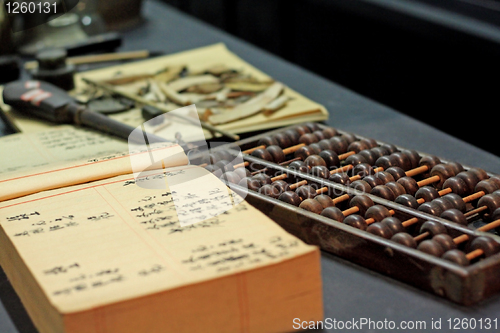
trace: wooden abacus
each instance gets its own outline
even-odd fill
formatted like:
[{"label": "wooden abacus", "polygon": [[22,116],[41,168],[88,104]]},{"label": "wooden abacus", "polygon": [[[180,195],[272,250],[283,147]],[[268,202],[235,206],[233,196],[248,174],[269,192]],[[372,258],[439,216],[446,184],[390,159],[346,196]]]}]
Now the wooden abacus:
[{"label": "wooden abacus", "polygon": [[[247,201],[262,211],[288,231],[307,242],[356,263],[464,305],[474,304],[500,291],[500,239],[495,230],[500,227],[500,178],[477,168],[472,168],[422,153],[369,139],[318,124],[309,123],[277,130],[216,148],[207,161],[212,163],[206,168],[224,180],[236,191],[245,195]],[[235,146],[243,152],[244,163],[233,165],[229,163],[238,153]]]}]

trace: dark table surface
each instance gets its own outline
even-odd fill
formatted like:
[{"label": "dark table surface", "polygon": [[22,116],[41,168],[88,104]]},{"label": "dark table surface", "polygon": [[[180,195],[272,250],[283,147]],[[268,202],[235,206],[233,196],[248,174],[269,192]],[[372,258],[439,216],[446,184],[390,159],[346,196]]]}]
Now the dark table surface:
[{"label": "dark table surface", "polygon": [[[157,1],[145,1],[143,9],[145,20],[143,25],[124,34],[123,50],[147,49],[172,53],[221,42],[243,59],[311,99],[324,105],[330,112],[328,125],[401,146],[433,154],[471,166],[481,167],[490,172],[500,174],[500,158],[455,138],[322,78],[177,11]],[[343,321],[365,319],[375,321],[393,320],[398,326],[401,321],[425,321],[427,331],[449,332],[447,324],[448,318],[486,318],[495,319],[500,316],[500,294],[472,307],[463,307],[343,260],[327,253],[322,253],[322,266],[323,289],[325,317]],[[4,274],[0,271],[0,332],[36,332]],[[441,330],[431,330],[431,321],[442,320]],[[366,327],[360,331],[374,331]]]}]

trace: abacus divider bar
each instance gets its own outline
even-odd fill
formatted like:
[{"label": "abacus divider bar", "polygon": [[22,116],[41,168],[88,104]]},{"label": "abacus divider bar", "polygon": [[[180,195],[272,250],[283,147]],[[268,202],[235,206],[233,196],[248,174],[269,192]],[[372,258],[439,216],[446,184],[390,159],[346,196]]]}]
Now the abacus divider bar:
[{"label": "abacus divider bar", "polygon": [[421,166],[410,170],[405,173],[407,177],[412,177],[421,173],[429,170],[429,168],[427,165],[423,165]]},{"label": "abacus divider bar", "polygon": [[441,178],[440,177],[436,175],[425,179],[418,182],[417,183],[418,186],[421,187],[432,184],[433,183],[441,180]]}]

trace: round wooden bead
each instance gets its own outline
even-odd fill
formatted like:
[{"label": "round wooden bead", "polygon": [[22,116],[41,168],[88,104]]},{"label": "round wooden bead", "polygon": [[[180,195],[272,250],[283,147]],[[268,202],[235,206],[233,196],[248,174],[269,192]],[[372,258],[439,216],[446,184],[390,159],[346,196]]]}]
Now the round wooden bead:
[{"label": "round wooden bead", "polygon": [[299,125],[294,128],[294,129],[299,135],[300,136],[301,136],[307,133],[311,133],[312,131],[305,125]]},{"label": "round wooden bead", "polygon": [[234,171],[234,168],[232,164],[227,160],[222,160],[218,162],[215,165],[216,168],[220,168],[223,172],[230,171]]},{"label": "round wooden bead", "polygon": [[444,183],[447,179],[452,177],[455,175],[453,171],[453,168],[449,166],[451,165],[445,164],[439,164],[435,166],[431,169],[430,177],[437,176],[439,176],[440,180],[438,182],[434,182],[433,185],[438,188],[441,189]]},{"label": "round wooden bead", "polygon": [[278,141],[274,138],[270,136],[265,136],[258,140],[257,146],[265,145],[266,147],[268,146],[275,145],[279,145]]},{"label": "round wooden bead", "polygon": [[301,171],[299,172],[307,173],[309,172],[309,168],[307,167],[303,161],[293,161],[293,162],[289,164],[288,168],[292,170]]},{"label": "round wooden bead", "polygon": [[417,248],[417,244],[413,237],[409,234],[404,232],[401,232],[396,234],[391,237],[391,240],[399,244],[412,248]]},{"label": "round wooden bead", "polygon": [[332,150],[324,150],[320,152],[319,155],[325,162],[327,167],[330,168],[335,168],[339,166],[340,165],[340,161],[337,154]]},{"label": "round wooden bead", "polygon": [[367,163],[366,159],[362,156],[358,154],[354,154],[347,157],[345,161],[345,164],[349,164],[355,166],[359,164],[366,163]]},{"label": "round wooden bead", "polygon": [[405,230],[405,229],[402,224],[402,223],[398,218],[392,217],[385,217],[380,223],[387,225],[394,235],[395,234],[406,231]]},{"label": "round wooden bead", "polygon": [[273,139],[277,142],[277,145],[281,148],[285,148],[293,146],[292,141],[286,133],[282,132],[273,135]]},{"label": "round wooden bead", "polygon": [[405,188],[400,184],[396,182],[392,181],[385,184],[385,186],[389,188],[393,193],[395,198],[399,196],[400,195],[405,194],[406,192]]},{"label": "round wooden bead", "polygon": [[425,240],[419,244],[417,248],[419,250],[423,252],[437,257],[441,257],[444,253],[444,251],[441,245],[431,240]]},{"label": "round wooden bead", "polygon": [[267,185],[263,185],[259,190],[259,193],[274,198],[278,198],[280,195],[280,193],[278,189],[272,185],[268,184],[265,184]]},{"label": "round wooden bead", "polygon": [[222,177],[222,176],[224,172],[224,170],[220,168],[219,168],[214,165],[214,170],[212,172],[213,175],[218,178]]},{"label": "round wooden bead", "polygon": [[353,214],[344,218],[343,223],[350,226],[361,230],[365,230],[367,229],[367,225],[365,219],[361,216],[357,214]]},{"label": "round wooden bead", "polygon": [[338,132],[335,128],[331,127],[329,127],[322,130],[324,136],[329,139],[330,138],[340,134]]},{"label": "round wooden bead", "polygon": [[359,208],[359,214],[363,217],[366,213],[367,209],[373,206],[374,204],[373,202],[368,196],[364,195],[357,195],[351,199],[349,203],[350,207],[355,207],[355,206]]},{"label": "round wooden bead", "polygon": [[323,209],[325,208],[334,206],[334,204],[331,198],[327,195],[321,194],[323,195],[318,195],[313,199],[319,202],[322,205]]},{"label": "round wooden bead", "polygon": [[212,153],[210,154],[204,154],[201,160],[201,163],[204,164],[213,165],[219,161],[220,161],[220,158],[216,155]]},{"label": "round wooden bead", "polygon": [[321,213],[321,215],[331,219],[335,220],[339,222],[343,222],[344,218],[344,216],[339,208],[331,206],[324,209],[323,210]]},{"label": "round wooden bead", "polygon": [[283,192],[278,198],[279,200],[292,205],[295,206],[299,206],[302,201],[297,193],[296,193],[292,191],[285,191],[287,192]]},{"label": "round wooden bead", "polygon": [[242,178],[238,184],[239,186],[247,188],[254,191],[258,191],[261,186],[261,184],[258,180],[250,178]]},{"label": "round wooden bead", "polygon": [[366,142],[368,144],[369,148],[373,148],[378,146],[378,144],[376,140],[372,138],[364,138],[359,141]]},{"label": "round wooden bead", "polygon": [[309,129],[311,133],[315,131],[320,130],[320,128],[318,124],[313,122],[308,122],[304,124],[309,128]]},{"label": "round wooden bead", "polygon": [[432,240],[442,246],[442,247],[445,252],[454,249],[456,249],[457,246],[450,235],[446,234],[438,234],[434,236],[433,235]]},{"label": "round wooden bead", "polygon": [[304,185],[297,188],[295,192],[299,195],[300,198],[304,200],[310,198],[312,199],[313,198],[317,195],[316,191],[312,186],[308,185]]},{"label": "round wooden bead", "polygon": [[352,133],[345,133],[341,135],[343,136],[341,137],[344,137],[348,143],[349,144],[357,140],[357,137]]},{"label": "round wooden bead", "polygon": [[439,234],[446,234],[447,230],[445,226],[437,222],[431,221],[425,221],[427,222],[423,223],[420,229],[420,233],[428,232],[430,235],[430,237],[432,237]]},{"label": "round wooden bead", "polygon": [[456,175],[464,170],[463,166],[460,163],[452,161],[450,162],[447,163],[447,164],[452,170],[454,175]]},{"label": "round wooden bead", "polygon": [[319,214],[322,212],[323,208],[319,202],[313,199],[306,199],[299,205],[299,209],[300,208],[310,211],[314,213]]},{"label": "round wooden bead", "polygon": [[315,135],[318,140],[318,141],[322,140],[326,138],[322,131],[323,130],[317,130],[312,133],[314,135]]},{"label": "round wooden bead", "polygon": [[338,154],[343,154],[347,152],[347,149],[349,144],[345,138],[341,136],[335,136],[329,139],[329,140],[332,145],[332,150],[336,152]]},{"label": "round wooden bead", "polygon": [[[284,147],[282,148],[290,147],[299,143],[300,136],[298,132],[296,130],[292,129],[289,129],[283,132],[288,137],[291,142],[289,146]],[[279,140],[277,138],[277,140],[279,144]]]},{"label": "round wooden bead", "polygon": [[214,155],[218,157],[219,161],[224,160],[228,161],[232,161],[234,159],[233,155],[226,150],[219,150],[214,153]]},{"label": "round wooden bead", "polygon": [[473,172],[465,171],[464,172],[460,172],[456,177],[462,179],[465,183],[467,186],[467,191],[466,191],[465,195],[469,195],[473,193],[475,187],[479,181],[479,179]]},{"label": "round wooden bead", "polygon": [[389,182],[395,182],[395,179],[392,174],[386,171],[382,171],[375,173],[375,177],[381,180],[382,180],[382,184],[385,184]]},{"label": "round wooden bead", "polygon": [[210,164],[206,166],[205,165],[205,169],[208,171],[212,173],[213,172],[219,168],[215,167],[215,165]]},{"label": "round wooden bead", "polygon": [[419,162],[421,158],[421,157],[417,151],[413,150],[405,150],[407,149],[400,151],[404,154],[409,158],[411,166],[410,168],[413,169],[418,167],[419,166]]},{"label": "round wooden bead", "polygon": [[435,199],[440,197],[438,190],[437,191],[434,187],[428,186],[423,186],[415,193],[415,197],[417,200],[420,199],[424,199],[425,202],[429,202]]},{"label": "round wooden bead", "polygon": [[458,224],[460,225],[467,226],[468,222],[465,216],[460,210],[453,208],[445,211],[439,216],[442,218]]},{"label": "round wooden bead", "polygon": [[[379,157],[386,155],[389,155],[390,153],[386,148],[382,147],[378,146],[380,147],[375,147],[370,149],[370,151],[374,154],[375,158],[375,162]],[[373,164],[375,163],[370,163]]]},{"label": "round wooden bead", "polygon": [[500,196],[492,194],[487,194],[479,199],[477,206],[479,207],[486,206],[488,210],[480,212],[482,216],[486,213],[491,214],[497,209],[500,207]]},{"label": "round wooden bead", "polygon": [[308,156],[304,161],[305,164],[309,169],[313,167],[314,166],[325,166],[326,168],[326,162],[318,155],[310,155],[312,156]]},{"label": "round wooden bead", "polygon": [[299,139],[299,143],[303,143],[307,145],[309,145],[313,143],[315,143],[319,141],[317,137],[312,133],[305,133],[307,134],[303,134]]},{"label": "round wooden bead", "polygon": [[387,186],[383,185],[379,185],[372,188],[373,189],[369,192],[374,195],[385,199],[391,201],[393,201],[395,198],[394,194]]},{"label": "round wooden bead", "polygon": [[434,203],[440,206],[443,211],[454,208],[453,204],[449,201],[441,197],[433,200]]},{"label": "round wooden bead", "polygon": [[362,177],[365,177],[369,175],[373,174],[373,168],[367,163],[359,163],[361,164],[357,164],[353,169],[353,175],[358,175]]},{"label": "round wooden bead", "polygon": [[465,202],[463,201],[462,197],[457,194],[453,193],[449,193],[442,197],[446,200],[447,200],[452,203],[453,208],[454,208],[462,212],[465,212],[466,208]]},{"label": "round wooden bead", "polygon": [[290,191],[290,186],[286,181],[282,180],[277,180],[273,182],[272,185],[273,186],[278,189],[279,193],[281,194],[287,191]]},{"label": "round wooden bead", "polygon": [[390,167],[399,166],[397,163],[398,163],[397,158],[385,155],[376,160],[375,164],[377,167],[381,167],[385,170],[389,169]]},{"label": "round wooden bead", "polygon": [[225,173],[224,173],[221,178],[224,181],[234,184],[238,184],[241,179],[241,177],[233,171],[234,172],[229,171]]},{"label": "round wooden bead", "polygon": [[252,152],[251,155],[258,158],[271,162],[273,162],[273,158],[271,154],[268,150],[261,148],[259,148]]},{"label": "round wooden bead", "polygon": [[499,189],[499,186],[494,182],[489,179],[485,179],[487,180],[483,180],[479,181],[475,188],[474,192],[477,192],[482,191],[486,194],[490,194]]},{"label": "round wooden bead", "polygon": [[406,177],[402,177],[397,180],[397,183],[401,184],[405,189],[405,192],[411,195],[415,195],[419,188],[418,184],[417,183],[413,178],[404,176]]},{"label": "round wooden bead", "polygon": [[396,153],[392,153],[390,156],[397,159],[397,166],[401,167],[404,170],[410,170],[412,165],[410,160],[409,157],[402,152],[394,152]]},{"label": "round wooden bead", "polygon": [[358,154],[362,156],[366,160],[369,165],[373,165],[375,162],[380,156],[374,152],[370,149],[367,149],[360,151]]},{"label": "round wooden bead", "polygon": [[366,231],[377,236],[387,239],[389,239],[394,235],[392,231],[387,225],[378,222],[370,224],[367,228]]},{"label": "round wooden bead", "polygon": [[[500,208],[499,208],[495,210],[490,217],[491,219],[491,220],[495,221],[499,219],[500,219]],[[497,230],[499,229],[497,228],[496,228]]]},{"label": "round wooden bead", "polygon": [[398,150],[396,146],[392,144],[383,144],[380,146],[388,151],[388,154],[391,154],[397,152]]},{"label": "round wooden bead", "polygon": [[364,215],[365,219],[369,219],[371,218],[378,222],[382,221],[385,217],[390,217],[391,215],[389,211],[386,207],[379,205],[374,205],[370,207],[369,207]]},{"label": "round wooden bead", "polygon": [[279,146],[275,145],[271,145],[266,148],[266,150],[270,153],[272,157],[272,161],[275,163],[280,163],[284,161],[285,161],[285,156],[282,149]]},{"label": "round wooden bead", "polygon": [[372,189],[371,187],[366,181],[362,180],[357,180],[355,181],[350,183],[349,186],[359,191],[365,192],[366,193],[370,193],[371,189]]},{"label": "round wooden bead", "polygon": [[476,167],[468,169],[468,172],[473,173],[479,180],[479,181],[483,180],[488,179],[488,176],[485,170],[478,168],[474,168]]},{"label": "round wooden bead", "polygon": [[470,244],[470,250],[471,252],[475,250],[479,249],[483,250],[485,258],[493,255],[499,252],[500,250],[500,244],[496,242],[493,238],[485,236],[479,236],[472,240]]},{"label": "round wooden bead", "polygon": [[448,178],[443,184],[443,189],[449,188],[453,191],[452,192],[458,194],[456,195],[464,196],[468,195],[469,188],[468,187],[464,180],[456,176],[454,177]]},{"label": "round wooden bead", "polygon": [[369,175],[367,176],[362,179],[366,182],[373,188],[379,185],[383,185],[383,184],[382,180],[381,180],[374,175]]},{"label": "round wooden bead", "polygon": [[308,157],[315,154],[315,152],[311,147],[307,146],[302,146],[304,147],[301,147],[295,151],[294,156],[296,158],[301,158],[303,161]]},{"label": "round wooden bead", "polygon": [[357,153],[358,153],[363,150],[371,148],[370,147],[366,142],[360,141],[355,141],[351,143],[350,143],[347,150],[350,151],[354,151]]},{"label": "round wooden bead", "polygon": [[418,207],[418,210],[435,216],[440,216],[444,211],[440,206],[435,203],[431,202],[425,202]]},{"label": "round wooden bead", "polygon": [[254,176],[253,175],[253,180],[254,179],[260,182],[262,186],[267,184],[271,184],[272,182],[271,177],[263,173],[260,173]]},{"label": "round wooden bead", "polygon": [[323,150],[332,150],[333,148],[333,146],[331,142],[327,139],[323,139],[318,142],[318,144],[321,148]]},{"label": "round wooden bead", "polygon": [[436,165],[442,162],[440,160],[438,157],[432,155],[428,155],[422,157],[419,162],[419,166],[424,166],[425,164],[428,168],[428,171],[422,173],[423,177],[427,178],[429,176],[430,172],[431,169]]},{"label": "round wooden bead", "polygon": [[393,176],[393,177],[395,181],[403,177],[406,177],[406,175],[405,171],[401,168],[394,166],[386,169],[384,170],[389,173]]},{"label": "round wooden bead", "polygon": [[329,176],[329,180],[336,183],[348,186],[351,183],[350,178],[346,173],[334,173]]},{"label": "round wooden bead", "polygon": [[325,166],[315,166],[311,168],[310,173],[315,176],[318,177],[325,179],[329,179],[330,175],[330,173],[327,167]]},{"label": "round wooden bead", "polygon": [[409,194],[403,194],[399,196],[395,199],[396,204],[397,203],[414,209],[416,209],[419,207],[419,203],[418,203],[416,198],[413,196]]},{"label": "round wooden bead", "polygon": [[242,167],[234,169],[234,171],[240,178],[241,179],[245,177],[249,177],[251,176],[251,172],[247,169],[245,167]]},{"label": "round wooden bead", "polygon": [[313,150],[315,155],[318,155],[322,150],[321,146],[317,143],[313,143],[308,146]]},{"label": "round wooden bead", "polygon": [[441,258],[448,261],[453,262],[461,266],[467,266],[469,265],[469,261],[464,252],[461,251],[457,249],[453,249],[444,253],[442,257]]}]

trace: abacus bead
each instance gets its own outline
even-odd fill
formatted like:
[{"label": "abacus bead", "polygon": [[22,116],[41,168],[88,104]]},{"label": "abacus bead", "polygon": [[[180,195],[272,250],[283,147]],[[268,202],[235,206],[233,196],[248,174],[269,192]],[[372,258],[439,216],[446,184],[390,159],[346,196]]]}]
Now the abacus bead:
[{"label": "abacus bead", "polygon": [[348,186],[351,183],[350,178],[346,173],[334,173],[329,176],[329,180],[336,183]]},{"label": "abacus bead", "polygon": [[486,213],[491,214],[498,208],[500,207],[500,196],[495,195],[491,194],[489,194],[480,198],[477,205],[479,207],[486,206],[488,211],[484,212],[483,210],[482,214]]},{"label": "abacus bead", "polygon": [[381,223],[386,225],[390,228],[394,235],[395,234],[406,231],[405,230],[405,229],[402,224],[402,223],[398,218],[392,217],[385,217],[381,222]]},{"label": "abacus bead", "polygon": [[263,185],[259,190],[259,193],[274,198],[278,198],[280,195],[280,193],[278,189],[272,185],[268,184],[265,184],[267,185]]},{"label": "abacus bead", "polygon": [[404,177],[400,178],[396,181],[400,184],[405,188],[406,193],[413,195],[418,191],[419,187],[417,183],[413,178],[404,176],[406,177]]},{"label": "abacus bead", "polygon": [[419,250],[423,252],[437,257],[441,257],[444,253],[444,251],[441,245],[431,240],[425,240],[419,244],[417,248]]},{"label": "abacus bead", "polygon": [[347,152],[347,149],[349,144],[345,138],[341,136],[335,136],[330,139],[329,138],[331,145],[332,143],[332,150],[336,152],[338,154],[342,154]]},{"label": "abacus bead", "polygon": [[364,215],[365,219],[369,219],[371,218],[378,222],[382,221],[385,217],[390,217],[391,215],[389,211],[386,207],[379,205],[376,205],[369,207]]},{"label": "abacus bead", "polygon": [[339,134],[338,133],[336,129],[332,127],[329,127],[322,130],[322,131],[325,137],[329,139],[330,138],[335,136]]},{"label": "abacus bead", "polygon": [[362,177],[364,177],[373,174],[373,168],[367,163],[360,163],[353,168],[353,175],[358,175]]},{"label": "abacus bead", "polygon": [[365,158],[362,156],[358,154],[348,156],[345,160],[345,163],[348,164],[355,166],[362,163],[366,163],[367,162]]},{"label": "abacus bead", "polygon": [[398,150],[396,146],[392,144],[384,144],[380,146],[382,147],[388,151],[388,154],[391,154],[397,152]]},{"label": "abacus bead", "polygon": [[394,194],[394,196],[395,198],[399,196],[400,195],[407,193],[406,192],[405,188],[400,184],[396,182],[392,181],[385,184]]},{"label": "abacus bead", "polygon": [[227,160],[221,160],[215,164],[215,167],[219,168],[224,171],[222,172],[230,171],[234,171],[234,168],[232,164]]},{"label": "abacus bead", "polygon": [[398,163],[397,158],[385,155],[377,159],[374,166],[381,167],[385,170],[386,170],[391,167],[398,166],[399,166]]},{"label": "abacus bead", "polygon": [[241,177],[233,171],[229,171],[225,173],[224,173],[221,178],[226,181],[233,184],[238,184],[241,179]]},{"label": "abacus bead", "polygon": [[453,204],[449,201],[441,197],[442,198],[438,198],[432,201],[434,202],[434,203],[440,206],[443,211],[454,208]]},{"label": "abacus bead", "polygon": [[[492,214],[490,218],[491,218],[491,220],[495,221],[499,219],[500,219],[500,208],[499,208],[495,210]],[[497,229],[498,231],[498,228]]]},{"label": "abacus bead", "polygon": [[262,186],[260,182],[258,180],[250,178],[244,178],[240,180],[239,185],[247,188],[254,191],[258,191],[261,186]]},{"label": "abacus bead", "polygon": [[309,168],[307,167],[303,161],[293,161],[293,162],[289,164],[288,168],[292,170],[296,170],[304,173],[308,173],[309,172]]},{"label": "abacus bead", "polygon": [[325,137],[322,131],[321,130],[317,130],[312,133],[314,135],[315,135],[319,142],[320,141],[322,140],[325,139]]},{"label": "abacus bead", "polygon": [[418,207],[418,210],[435,216],[440,216],[444,211],[440,206],[432,202],[425,202]]},{"label": "abacus bead", "polygon": [[358,153],[363,150],[371,148],[370,147],[366,142],[360,141],[355,141],[351,143],[350,143],[347,150],[350,151],[354,151],[357,153]]},{"label": "abacus bead", "polygon": [[319,202],[322,206],[323,210],[325,208],[334,206],[334,204],[331,198],[327,195],[321,194],[323,195],[318,195],[313,199]]},{"label": "abacus bead", "polygon": [[379,185],[372,188],[373,189],[369,192],[374,195],[385,199],[391,201],[393,201],[395,198],[394,194],[387,186],[383,185]]},{"label": "abacus bead", "polygon": [[390,154],[390,153],[386,148],[382,147],[375,147],[370,149],[370,150],[375,156],[375,160],[382,156]]},{"label": "abacus bead", "polygon": [[281,194],[278,199],[286,203],[291,204],[295,206],[299,206],[301,202],[301,200],[298,194],[292,191],[286,191]]},{"label": "abacus bead", "polygon": [[353,214],[344,218],[343,223],[345,224],[361,230],[365,230],[367,229],[367,225],[365,219],[361,216],[357,214]]},{"label": "abacus bead", "polygon": [[460,210],[453,208],[445,211],[439,216],[442,218],[458,224],[460,225],[467,226],[468,222],[465,216]]},{"label": "abacus bead", "polygon": [[261,173],[254,176],[253,175],[253,179],[254,179],[260,182],[262,186],[267,184],[271,184],[272,182],[271,177],[263,173]]},{"label": "abacus bead", "polygon": [[299,209],[300,208],[310,211],[314,213],[319,214],[322,212],[323,208],[319,202],[313,199],[306,199],[299,205]]},{"label": "abacus bead", "polygon": [[327,139],[323,139],[318,142],[318,144],[321,148],[323,150],[332,150],[333,146],[329,140]]},{"label": "abacus bead", "polygon": [[461,172],[455,176],[461,179],[465,182],[467,186],[467,190],[466,195],[469,195],[473,193],[475,187],[479,181],[479,179],[473,172],[465,171],[466,172]]},{"label": "abacus bead", "polygon": [[366,160],[368,164],[373,165],[378,157],[379,157],[377,154],[370,149],[366,149],[359,152],[359,154]]},{"label": "abacus bead", "polygon": [[425,221],[427,222],[423,223],[420,229],[420,233],[428,232],[430,235],[432,237],[439,234],[446,234],[447,230],[445,226],[437,222],[431,221]]},{"label": "abacus bead", "polygon": [[318,155],[311,155],[304,160],[305,165],[309,168],[311,168],[314,166],[325,166],[326,168],[326,162]]},{"label": "abacus bead", "polygon": [[475,187],[474,192],[477,192],[482,191],[486,194],[492,193],[497,190],[499,189],[499,188],[496,183],[490,180],[491,179],[487,179],[485,180],[481,180]]},{"label": "abacus bead", "polygon": [[214,167],[216,166],[212,164],[208,164],[208,165],[204,167],[207,171],[211,172],[211,173],[220,168]]},{"label": "abacus bead", "polygon": [[491,181],[498,185],[500,188],[500,178],[497,176],[493,176],[489,178],[490,180]]},{"label": "abacus bead", "polygon": [[266,147],[269,146],[274,145],[278,145],[278,141],[274,138],[270,136],[265,136],[258,141],[257,146],[265,145]]},{"label": "abacus bead", "polygon": [[411,162],[408,156],[401,152],[396,152],[391,154],[392,158],[396,158],[397,160],[397,166],[401,167],[404,170],[410,170],[411,168]]},{"label": "abacus bead", "polygon": [[467,171],[473,173],[479,180],[479,181],[483,180],[488,179],[488,176],[485,170],[478,168],[471,168]]},{"label": "abacus bead", "polygon": [[410,161],[411,169],[417,168],[419,166],[419,162],[421,158],[421,157],[417,151],[413,150],[405,150],[407,149],[400,151],[408,157]]},{"label": "abacus bead", "polygon": [[391,240],[395,242],[411,248],[417,248],[417,244],[413,237],[409,234],[408,233],[400,232],[391,237]]},{"label": "abacus bead", "polygon": [[438,234],[434,236],[433,235],[432,240],[440,244],[445,252],[456,248],[457,247],[451,236],[447,234]]},{"label": "abacus bead", "polygon": [[352,133],[345,133],[341,135],[343,136],[341,137],[344,137],[348,143],[349,144],[357,140],[357,137]]},{"label": "abacus bead", "polygon": [[453,262],[461,266],[467,266],[469,265],[469,261],[464,252],[461,251],[457,249],[453,249],[444,253],[442,257],[441,258],[448,261]]},{"label": "abacus bead", "polygon": [[341,222],[344,220],[344,216],[339,208],[335,207],[331,206],[333,207],[328,207],[322,210],[321,215],[334,220]]},{"label": "abacus bead", "polygon": [[359,208],[359,214],[363,217],[366,213],[367,209],[374,205],[373,201],[367,196],[365,195],[357,195],[351,199],[349,203],[350,207],[355,207],[355,206]]},{"label": "abacus bead", "polygon": [[289,129],[284,132],[284,133],[290,140],[291,142],[289,146],[297,145],[299,142],[300,136],[298,132],[296,130],[292,129]]},{"label": "abacus bead", "polygon": [[394,235],[392,231],[387,225],[377,222],[372,224],[371,224],[367,227],[366,231],[370,233],[386,239],[389,239]]},{"label": "abacus bead", "polygon": [[361,180],[357,180],[349,184],[350,187],[363,192],[368,193],[370,192],[372,188],[371,187],[366,181]]},{"label": "abacus bead", "polygon": [[203,157],[201,162],[204,163],[211,165],[212,165],[220,161],[220,158],[216,155],[212,153],[211,154],[205,155]]},{"label": "abacus bead", "polygon": [[452,170],[454,175],[456,175],[464,170],[463,166],[460,163],[452,161],[450,162],[447,163],[447,164]]},{"label": "abacus bead", "polygon": [[249,177],[251,176],[251,172],[247,169],[244,167],[239,167],[241,168],[236,168],[234,171],[240,178],[241,179],[245,177]]},{"label": "abacus bead", "polygon": [[404,194],[399,196],[398,196],[395,201],[396,203],[415,209],[417,209],[419,205],[415,197],[409,194]]},{"label": "abacus bead", "polygon": [[403,169],[396,166],[394,166],[386,169],[384,169],[384,170],[392,175],[395,181],[403,177],[406,177],[406,174],[404,170]]},{"label": "abacus bead", "polygon": [[307,157],[315,154],[315,152],[311,147],[307,146],[302,146],[304,147],[301,147],[295,151],[294,156],[295,158],[299,158],[299,157],[304,161]]},{"label": "abacus bead", "polygon": [[304,199],[313,198],[317,195],[316,191],[312,186],[308,185],[304,185],[297,188],[295,192],[299,195],[300,198]]},{"label": "abacus bead", "polygon": [[285,148],[290,147],[294,144],[291,139],[287,134],[282,132],[283,133],[278,133],[273,136],[273,138],[277,143],[280,148]]},{"label": "abacus bead", "polygon": [[314,151],[314,154],[318,155],[323,149],[321,147],[318,143],[313,143],[308,146]]},{"label": "abacus bead", "polygon": [[431,177],[435,176],[439,176],[440,180],[437,182],[432,183],[438,188],[442,188],[442,186],[446,179],[453,177],[455,175],[453,172],[453,168],[452,168],[447,164],[438,164],[431,169],[431,174],[430,172]]},{"label": "abacus bead", "polygon": [[436,165],[442,162],[440,160],[438,157],[430,155],[420,158],[419,165],[420,166],[426,165],[428,167],[428,171],[424,172],[422,176],[426,177],[430,174],[430,170]]},{"label": "abacus bead", "polygon": [[479,249],[483,250],[485,258],[493,255],[499,252],[500,250],[500,244],[498,243],[493,239],[489,237],[485,236],[479,236],[474,239],[470,244],[470,250],[471,252],[475,250]]},{"label": "abacus bead", "polygon": [[271,162],[273,162],[273,158],[271,154],[268,150],[261,148],[259,148],[251,153],[252,156],[265,160]]},{"label": "abacus bead", "polygon": [[320,128],[318,124],[313,122],[307,122],[306,124],[305,122],[305,127],[306,125],[309,129],[311,133],[315,131],[320,130]]},{"label": "abacus bead", "polygon": [[455,176],[448,179],[443,183],[443,189],[447,188],[451,188],[452,192],[457,194],[461,196],[465,196],[468,195],[469,188],[468,187],[464,180],[460,178]]},{"label": "abacus bead", "polygon": [[301,136],[307,133],[311,133],[311,130],[305,125],[299,125],[294,128],[297,133]]},{"label": "abacus bead", "polygon": [[429,202],[435,199],[440,197],[439,193],[438,192],[434,187],[428,186],[423,186],[415,193],[415,197],[417,200],[422,198],[426,201],[424,202]]},{"label": "abacus bead", "polygon": [[365,177],[362,179],[366,182],[373,188],[379,185],[383,185],[383,181],[373,175],[369,175]]},{"label": "abacus bead", "polygon": [[310,173],[315,176],[318,177],[325,179],[329,179],[330,175],[330,173],[327,167],[325,166],[315,166],[311,168]]},{"label": "abacus bead", "polygon": [[340,161],[337,154],[334,151],[330,150],[323,150],[323,151],[319,153],[319,155],[325,162],[327,167],[329,168],[336,167],[340,165]]},{"label": "abacus bead", "polygon": [[282,180],[277,180],[272,183],[272,187],[273,186],[279,190],[280,194],[286,192],[286,191],[290,191],[290,187],[288,183],[286,181]]},{"label": "abacus bead", "polygon": [[309,145],[311,144],[319,141],[317,137],[312,133],[307,133],[303,135],[299,138],[299,143],[303,143],[307,145]]},{"label": "abacus bead", "polygon": [[272,146],[268,146],[266,149],[271,155],[274,163],[280,163],[284,161],[285,161],[285,156],[283,152],[282,148],[276,145],[270,145]]},{"label": "abacus bead", "polygon": [[395,179],[392,174],[386,171],[381,171],[376,173],[375,172],[375,177],[382,180],[382,183],[385,184],[389,182],[395,182]]},{"label": "abacus bead", "polygon": [[466,211],[466,207],[465,203],[460,195],[453,193],[449,193],[442,197],[446,200],[447,200],[452,203],[453,207],[454,208],[462,212]]},{"label": "abacus bead", "polygon": [[234,159],[233,155],[226,150],[219,150],[214,153],[219,159],[219,161],[222,160],[230,161]]}]

